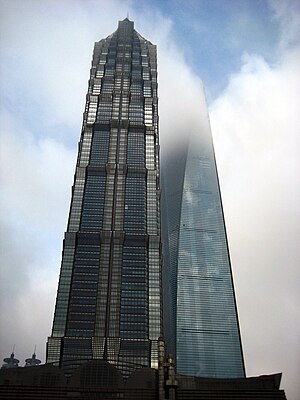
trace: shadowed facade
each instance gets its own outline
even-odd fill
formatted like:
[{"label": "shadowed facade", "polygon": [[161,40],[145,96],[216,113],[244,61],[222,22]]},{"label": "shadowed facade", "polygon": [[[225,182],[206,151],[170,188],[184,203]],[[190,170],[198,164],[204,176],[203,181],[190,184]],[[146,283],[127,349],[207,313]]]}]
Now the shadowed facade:
[{"label": "shadowed facade", "polygon": [[92,359],[104,359],[117,366],[126,374],[139,367],[157,367],[157,340],[162,334],[161,248],[160,223],[159,137],[158,132],[156,47],[136,32],[133,23],[127,19],[120,22],[116,32],[95,44],[92,62],[73,188],[67,231],[64,238],[61,269],[52,332],[47,344],[47,362],[60,366],[69,374],[75,367]]}]

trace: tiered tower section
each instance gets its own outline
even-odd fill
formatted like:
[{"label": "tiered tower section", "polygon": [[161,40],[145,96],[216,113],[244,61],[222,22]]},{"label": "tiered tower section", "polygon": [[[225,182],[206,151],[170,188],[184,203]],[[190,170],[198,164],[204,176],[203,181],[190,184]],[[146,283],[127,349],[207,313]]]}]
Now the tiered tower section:
[{"label": "tiered tower section", "polygon": [[162,319],[160,203],[159,154],[156,47],[137,33],[132,22],[127,19],[120,22],[116,32],[95,44],[73,188],[67,231],[64,238],[61,269],[52,332],[47,345],[47,362],[60,365],[68,374],[77,366],[92,359],[105,359],[120,368],[125,374],[143,366],[158,367],[158,349],[157,340],[162,334]]}]

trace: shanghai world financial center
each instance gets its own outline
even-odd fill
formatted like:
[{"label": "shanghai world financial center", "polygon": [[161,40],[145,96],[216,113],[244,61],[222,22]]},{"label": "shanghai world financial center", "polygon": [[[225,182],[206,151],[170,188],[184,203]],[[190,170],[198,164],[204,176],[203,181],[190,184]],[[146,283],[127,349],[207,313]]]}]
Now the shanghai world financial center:
[{"label": "shanghai world financial center", "polygon": [[156,47],[134,30],[133,22],[125,18],[114,33],[95,44],[86,100],[67,229],[64,239],[61,268],[52,332],[47,344],[47,361],[63,368],[66,373],[71,373],[76,367],[92,359],[103,359],[115,365],[126,375],[140,367],[158,367],[158,338],[165,338],[167,350],[175,356],[177,372],[182,374],[211,377],[243,377],[245,373],[227,241],[214,154],[209,126],[197,134],[181,133],[186,139],[173,155],[160,160],[158,120],[157,69]]}]

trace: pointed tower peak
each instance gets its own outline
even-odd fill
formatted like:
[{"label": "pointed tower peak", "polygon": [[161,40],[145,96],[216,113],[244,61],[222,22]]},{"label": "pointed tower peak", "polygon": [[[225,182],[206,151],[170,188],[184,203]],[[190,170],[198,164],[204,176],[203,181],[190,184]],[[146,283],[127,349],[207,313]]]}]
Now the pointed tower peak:
[{"label": "pointed tower peak", "polygon": [[127,11],[127,15],[126,16],[122,22],[126,21],[127,22],[133,22],[131,21],[130,20],[129,11]]},{"label": "pointed tower peak", "polygon": [[3,359],[4,363],[2,366],[2,369],[13,368],[14,368],[18,367],[19,361],[19,360],[15,358],[14,353],[15,352],[12,352],[10,357],[9,358],[5,358]]},{"label": "pointed tower peak", "polygon": [[129,20],[128,15],[127,16],[124,20],[120,21],[119,21],[118,25],[118,29],[122,29],[122,30],[126,29],[126,30],[130,29],[134,29],[134,22]]},{"label": "pointed tower peak", "polygon": [[26,368],[28,366],[35,366],[40,364],[41,362],[42,361],[36,358],[36,354],[34,350],[34,354],[33,352],[32,357],[25,360],[25,364]]}]

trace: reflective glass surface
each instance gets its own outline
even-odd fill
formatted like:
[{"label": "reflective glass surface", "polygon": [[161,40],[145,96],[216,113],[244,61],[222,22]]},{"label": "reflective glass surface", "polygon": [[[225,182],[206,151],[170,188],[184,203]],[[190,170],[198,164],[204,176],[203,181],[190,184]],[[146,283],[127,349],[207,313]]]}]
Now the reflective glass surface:
[{"label": "reflective glass surface", "polygon": [[176,352],[177,372],[181,374],[212,377],[241,377],[245,374],[232,276],[220,192],[209,124],[207,120],[205,131],[188,135],[185,143],[174,156],[167,159],[163,166],[164,182],[164,236],[165,276],[164,280],[165,300],[165,328],[166,336],[169,340],[170,351]]}]

